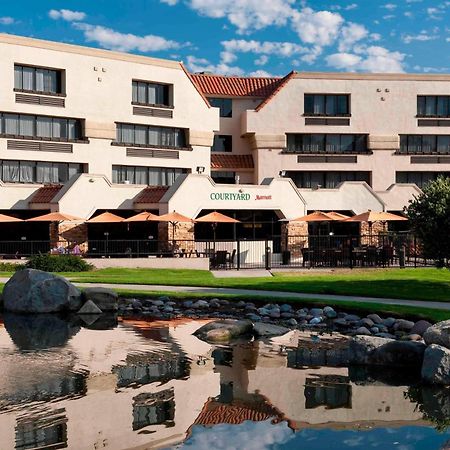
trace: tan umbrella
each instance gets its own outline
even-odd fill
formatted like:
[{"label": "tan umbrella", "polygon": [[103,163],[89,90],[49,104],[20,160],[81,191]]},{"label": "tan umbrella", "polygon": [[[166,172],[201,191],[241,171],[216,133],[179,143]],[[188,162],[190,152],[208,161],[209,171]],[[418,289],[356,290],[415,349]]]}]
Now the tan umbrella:
[{"label": "tan umbrella", "polygon": [[408,220],[407,218],[394,214],[386,212],[376,212],[369,210],[368,211],[358,215],[345,219],[346,222],[367,222],[372,223],[378,221],[404,221]]},{"label": "tan umbrella", "polygon": [[0,223],[8,223],[19,222],[23,222],[23,220],[18,218],[2,214],[0,214]]},{"label": "tan umbrella", "polygon": [[331,217],[335,219],[333,220],[340,220],[342,221],[349,218],[349,216],[336,212],[332,211],[327,213],[326,214]]},{"label": "tan umbrella", "polygon": [[325,222],[330,221],[341,220],[343,219],[337,219],[326,213],[320,211],[316,211],[314,212],[309,214],[305,216],[304,216],[291,220],[291,222]]},{"label": "tan umbrella", "polygon": [[159,221],[163,222],[167,222],[172,224],[172,233],[173,235],[172,238],[174,242],[175,229],[176,225],[181,222],[184,223],[193,222],[193,220],[175,211],[173,211],[173,212],[165,214],[161,216],[159,216]]},{"label": "tan umbrella", "polygon": [[123,220],[123,222],[137,222],[156,221],[160,221],[159,216],[156,215],[146,211],[145,211]]},{"label": "tan umbrella", "polygon": [[213,236],[214,244],[216,239],[216,229],[218,223],[240,223],[240,221],[231,217],[225,215],[221,213],[215,211],[199,218],[195,219],[195,222],[207,223],[211,223],[213,230]]},{"label": "tan umbrella", "polygon": [[117,215],[107,212],[105,212],[93,218],[89,219],[86,223],[118,223],[123,221],[124,219],[121,217]]},{"label": "tan umbrella", "polygon": [[44,215],[35,217],[27,220],[27,221],[34,222],[52,222],[73,221],[84,221],[84,219],[71,215],[58,212],[53,212]]}]

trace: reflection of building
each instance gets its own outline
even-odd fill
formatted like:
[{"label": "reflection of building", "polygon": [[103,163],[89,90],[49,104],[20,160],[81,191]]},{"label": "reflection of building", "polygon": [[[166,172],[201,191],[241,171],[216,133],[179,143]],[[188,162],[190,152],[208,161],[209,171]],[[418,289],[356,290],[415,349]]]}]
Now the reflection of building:
[{"label": "reflection of building", "polygon": [[[230,347],[213,347],[192,335],[200,323],[182,320],[170,322],[125,322],[114,330],[98,330],[82,329],[63,347],[44,352],[34,351],[21,356],[10,345],[4,328],[0,328],[0,349],[7,348],[6,354],[1,353],[0,402],[0,448],[50,446],[80,449],[105,447],[111,449],[168,447],[184,440],[192,431],[193,427],[212,426],[223,423],[238,425],[247,420],[258,421],[270,420],[274,425],[284,420],[293,430],[310,427],[355,428],[362,426],[387,426],[416,423],[423,417],[414,404],[404,397],[405,387],[391,387],[381,383],[365,385],[352,382],[346,367],[296,368],[288,367],[288,357],[275,346],[257,342]],[[41,393],[58,380],[60,384],[65,382],[67,373],[84,373],[83,390],[69,397],[62,391],[55,392],[51,398],[40,397],[43,402],[32,414],[28,410],[29,402],[14,402],[14,397],[29,385]],[[3,396],[6,378],[15,381],[7,386],[10,394],[7,399],[10,407],[6,410]],[[70,352],[72,358],[58,373],[56,369]],[[44,353],[50,355],[43,366],[38,364]],[[33,386],[32,375],[23,375],[27,371],[37,377]]]}]

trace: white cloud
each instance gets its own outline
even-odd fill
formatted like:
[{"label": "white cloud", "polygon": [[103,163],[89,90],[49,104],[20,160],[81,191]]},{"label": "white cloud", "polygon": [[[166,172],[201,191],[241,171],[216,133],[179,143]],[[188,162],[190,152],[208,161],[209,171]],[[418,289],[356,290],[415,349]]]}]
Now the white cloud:
[{"label": "white cloud", "polygon": [[434,40],[438,39],[439,35],[431,35],[424,31],[421,31],[420,33],[416,35],[406,34],[402,35],[401,38],[404,43],[409,44],[414,41],[420,41],[422,42]]},{"label": "white cloud", "polygon": [[376,46],[371,46],[360,50],[363,50],[361,54],[341,53],[332,54],[326,58],[328,66],[338,69],[351,71],[374,72],[397,73],[404,72],[403,62],[404,63],[405,54],[398,52],[392,52],[382,47]]},{"label": "white cloud", "polygon": [[227,75],[244,76],[244,71],[240,68],[236,66],[230,66],[222,62],[216,65],[212,64],[209,60],[202,58],[198,58],[194,56],[190,55],[187,58],[187,66],[190,71],[194,72],[209,72],[217,74]]},{"label": "white cloud", "polygon": [[414,17],[413,13],[409,11],[405,12],[404,11],[404,16],[409,17],[407,18],[411,18]]},{"label": "white cloud", "polygon": [[86,17],[86,13],[78,11],[74,11],[66,9],[62,9],[58,10],[53,9],[48,12],[49,17],[55,20],[61,19],[67,21],[71,22],[84,20]]},{"label": "white cloud", "polygon": [[358,4],[354,3],[353,3],[349,5],[348,5],[343,9],[347,10],[353,10],[358,8]]},{"label": "white cloud", "polygon": [[171,6],[173,6],[177,4],[178,2],[178,0],[159,0],[163,3],[165,3]]},{"label": "white cloud", "polygon": [[96,42],[102,47],[107,49],[121,51],[125,52],[134,51],[146,52],[167,50],[180,48],[180,44],[174,41],[166,39],[162,37],[154,35],[139,36],[132,34],[121,33],[109,28],[82,23],[74,23],[73,25],[75,28],[83,31],[86,41],[91,42]]},{"label": "white cloud", "polygon": [[439,5],[441,6],[437,8],[435,7],[431,7],[427,8],[427,13],[430,19],[438,20],[442,19],[442,14],[445,12],[443,8],[444,5]]},{"label": "white cloud", "polygon": [[383,8],[391,11],[397,8],[397,5],[392,3],[388,3],[381,6]]},{"label": "white cloud", "polygon": [[5,17],[0,17],[0,24],[3,25],[10,25],[15,23],[15,22],[14,18],[7,16],[3,16]]},{"label": "white cloud", "polygon": [[291,42],[280,42],[248,40],[239,39],[241,40],[232,39],[234,40],[224,41],[221,42],[226,52],[235,53],[245,53],[264,54],[268,55],[275,54],[285,57],[290,57],[293,55],[309,52],[308,48]]},{"label": "white cloud", "polygon": [[339,43],[338,48],[340,52],[345,52],[352,48],[354,44],[366,38],[369,34],[367,29],[362,25],[354,23],[349,22],[348,25],[344,26],[341,31],[341,35],[339,39]]},{"label": "white cloud", "polygon": [[249,76],[256,77],[258,77],[269,78],[273,76],[268,72],[264,70],[257,70],[252,72],[251,73],[250,71]]},{"label": "white cloud", "polygon": [[395,18],[396,16],[392,14],[387,14],[389,15],[384,15],[383,18],[385,20],[390,20]]},{"label": "white cloud", "polygon": [[262,66],[267,64],[269,60],[269,57],[266,55],[262,55],[254,61],[255,65]]}]

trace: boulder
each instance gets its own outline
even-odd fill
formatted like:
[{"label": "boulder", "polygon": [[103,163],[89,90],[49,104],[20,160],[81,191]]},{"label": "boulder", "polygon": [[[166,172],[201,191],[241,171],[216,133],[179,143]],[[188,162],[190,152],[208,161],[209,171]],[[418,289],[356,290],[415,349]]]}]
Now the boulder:
[{"label": "boulder", "polygon": [[418,320],[420,321],[416,322],[410,331],[410,334],[416,334],[422,336],[428,328],[429,328],[433,325],[431,323],[425,320]]},{"label": "boulder", "polygon": [[325,316],[329,319],[333,319],[337,317],[337,313],[332,307],[328,306],[327,306],[323,308],[323,312]]},{"label": "boulder", "polygon": [[89,288],[84,288],[82,295],[86,301],[91,300],[100,310],[104,311],[113,312],[118,310],[118,294],[112,290],[107,288],[97,287],[93,287]]},{"label": "boulder", "polygon": [[414,322],[403,319],[398,319],[394,325],[394,330],[405,331],[409,332],[414,326],[415,325]]},{"label": "boulder", "polygon": [[382,324],[387,327],[390,328],[395,324],[396,320],[395,318],[390,317],[382,320]]},{"label": "boulder", "polygon": [[373,365],[397,367],[402,367],[421,366],[423,361],[423,357],[426,346],[422,342],[404,341],[398,341],[379,337],[367,336],[355,336],[351,342],[349,348],[349,358],[350,364],[363,365]]},{"label": "boulder", "polygon": [[251,321],[245,320],[224,319],[222,320],[213,321],[198,329],[194,334],[197,337],[202,340],[213,343],[219,343],[228,342],[234,339],[251,335],[253,329],[253,325]]},{"label": "boulder", "polygon": [[427,329],[423,335],[424,340],[427,345],[436,344],[450,349],[450,320],[445,321],[439,322],[432,326]]},{"label": "boulder", "polygon": [[265,323],[257,323],[253,325],[253,332],[256,337],[270,337],[281,336],[292,330],[288,328],[281,326]]},{"label": "boulder", "polygon": [[448,348],[435,344],[431,344],[425,351],[421,374],[424,381],[431,384],[446,385],[450,385],[450,351]]},{"label": "boulder", "polygon": [[371,314],[367,315],[367,318],[373,321],[375,325],[376,324],[382,324],[383,321],[381,317],[377,314]]},{"label": "boulder", "polygon": [[98,306],[91,300],[89,300],[78,310],[78,314],[102,314],[102,310],[98,308]]},{"label": "boulder", "polygon": [[355,333],[358,335],[371,335],[371,333],[367,328],[362,326],[357,329]]},{"label": "boulder", "polygon": [[21,313],[46,313],[70,311],[75,311],[79,309],[82,303],[81,296],[81,292],[72,284],[64,278],[54,274],[34,269],[25,269],[15,273],[5,285],[3,292],[4,308],[7,311]]}]

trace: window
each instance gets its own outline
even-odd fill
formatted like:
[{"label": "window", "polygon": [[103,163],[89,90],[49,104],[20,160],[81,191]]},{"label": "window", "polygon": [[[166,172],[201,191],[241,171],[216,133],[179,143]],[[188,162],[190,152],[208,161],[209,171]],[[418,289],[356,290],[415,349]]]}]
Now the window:
[{"label": "window", "polygon": [[232,150],[232,136],[230,135],[215,135],[213,145],[211,149],[212,152],[231,152]]},{"label": "window", "polygon": [[0,113],[0,135],[13,135],[15,136],[48,139],[69,140],[83,140],[81,120],[58,117],[43,116],[39,116],[24,114],[4,113]]},{"label": "window", "polygon": [[15,64],[14,67],[14,88],[18,90],[36,93],[53,94],[63,94],[62,83],[62,70],[42,68]]},{"label": "window", "polygon": [[435,180],[439,176],[444,175],[442,176],[450,177],[450,172],[396,172],[396,183],[404,184],[405,183],[412,183],[416,184],[420,189],[429,182]]},{"label": "window", "polygon": [[84,165],[77,163],[44,162],[28,161],[5,160],[0,160],[0,175],[3,182],[14,183],[39,183],[43,184],[54,183],[66,183],[70,178],[76,174],[84,172]]},{"label": "window", "polygon": [[149,82],[139,81],[132,81],[132,102],[145,105],[159,106],[172,107],[171,94],[173,87],[172,85]]},{"label": "window", "polygon": [[350,115],[349,100],[350,95],[344,94],[304,94],[304,115],[325,116],[346,116]]},{"label": "window", "polygon": [[400,135],[400,154],[450,154],[450,135]]},{"label": "window", "polygon": [[133,124],[125,124],[117,123],[117,143],[131,145],[163,147],[180,148],[186,148],[186,130],[178,128],[152,126]]},{"label": "window", "polygon": [[235,184],[236,182],[236,172],[216,171],[212,171],[211,173],[211,177],[214,181],[215,183],[222,184]]},{"label": "window", "polygon": [[422,117],[450,117],[450,96],[438,95],[440,96],[417,96],[417,116]]},{"label": "window", "polygon": [[367,135],[343,134],[287,134],[287,152],[296,153],[367,153]]},{"label": "window", "polygon": [[171,186],[180,175],[188,172],[188,169],[176,168],[152,167],[117,165],[112,165],[112,183],[122,183],[127,182],[131,184],[143,184],[155,186]]},{"label": "window", "polygon": [[232,99],[226,98],[209,98],[208,100],[212,107],[216,107],[220,109],[220,117],[225,117],[227,118],[232,117]]},{"label": "window", "polygon": [[354,171],[289,171],[286,175],[293,180],[297,187],[302,188],[315,188],[319,186],[326,188],[334,188],[343,181],[364,181],[370,185],[370,172]]}]

